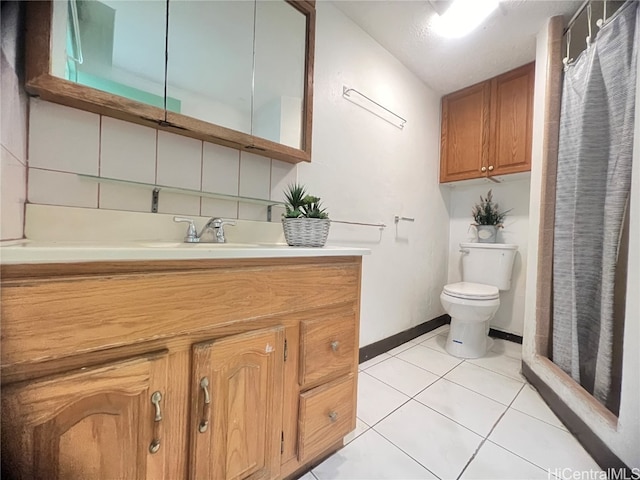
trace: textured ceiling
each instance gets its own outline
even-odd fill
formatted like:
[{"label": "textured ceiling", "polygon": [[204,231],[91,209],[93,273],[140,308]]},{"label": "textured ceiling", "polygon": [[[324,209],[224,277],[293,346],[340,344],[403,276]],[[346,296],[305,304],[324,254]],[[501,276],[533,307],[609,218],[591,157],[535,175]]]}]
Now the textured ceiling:
[{"label": "textured ceiling", "polygon": [[503,0],[498,8],[475,30],[467,36],[457,39],[442,38],[433,31],[431,23],[436,13],[430,2],[423,0],[392,0],[378,1],[356,0],[333,0],[336,6],[391,53],[435,91],[442,94],[448,93],[473,84],[534,60],[536,35],[548,18],[557,15],[565,15],[565,22],[576,12],[583,0],[564,1],[542,0]]}]

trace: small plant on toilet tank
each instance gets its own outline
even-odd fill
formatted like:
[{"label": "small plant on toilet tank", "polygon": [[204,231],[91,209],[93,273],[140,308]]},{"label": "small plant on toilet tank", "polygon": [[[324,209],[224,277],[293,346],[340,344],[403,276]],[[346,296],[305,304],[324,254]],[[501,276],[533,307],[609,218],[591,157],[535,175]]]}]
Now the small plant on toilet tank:
[{"label": "small plant on toilet tank", "polygon": [[471,224],[476,227],[478,242],[483,243],[495,243],[498,228],[502,228],[504,219],[510,210],[500,212],[498,203],[493,202],[492,192],[490,189],[484,199],[482,195],[480,197],[480,203],[475,205],[472,209],[472,216],[475,222]]}]

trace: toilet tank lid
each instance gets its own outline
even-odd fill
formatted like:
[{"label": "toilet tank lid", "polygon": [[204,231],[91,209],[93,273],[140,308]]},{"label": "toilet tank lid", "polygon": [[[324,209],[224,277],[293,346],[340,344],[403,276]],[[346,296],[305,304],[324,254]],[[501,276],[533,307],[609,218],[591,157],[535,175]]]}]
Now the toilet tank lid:
[{"label": "toilet tank lid", "polygon": [[444,292],[449,295],[460,298],[467,299],[479,299],[486,300],[499,298],[499,292],[498,288],[494,286],[469,282],[460,282],[456,283],[450,284],[444,286]]},{"label": "toilet tank lid", "polygon": [[483,248],[490,249],[517,250],[518,246],[515,244],[486,243],[472,242],[474,243],[460,243],[460,248]]}]

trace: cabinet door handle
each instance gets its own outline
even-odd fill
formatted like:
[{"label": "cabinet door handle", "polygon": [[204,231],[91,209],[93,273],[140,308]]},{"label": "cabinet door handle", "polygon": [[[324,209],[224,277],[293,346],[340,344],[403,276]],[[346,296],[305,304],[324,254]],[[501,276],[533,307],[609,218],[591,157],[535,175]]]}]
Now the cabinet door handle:
[{"label": "cabinet door handle", "polygon": [[490,165],[488,168],[489,171],[493,171],[494,170],[494,166]]},{"label": "cabinet door handle", "polygon": [[484,166],[481,167],[481,172],[486,172],[487,168]]},{"label": "cabinet door handle", "polygon": [[328,415],[328,416],[331,421],[332,422],[336,422],[338,418],[338,413],[334,411],[331,411]]},{"label": "cabinet door handle", "polygon": [[162,420],[162,416],[160,403],[162,399],[162,395],[160,391],[155,391],[151,397],[151,401],[155,408],[154,424],[153,431],[153,439],[149,446],[149,451],[152,455],[159,451],[161,443],[160,434],[160,425]]},{"label": "cabinet door handle", "polygon": [[330,345],[332,350],[335,352],[337,352],[339,348],[340,342],[338,341],[332,341]]},{"label": "cabinet door handle", "polygon": [[207,431],[209,423],[210,407],[211,400],[208,388],[209,386],[209,380],[207,377],[203,377],[200,382],[200,386],[203,390],[204,394],[204,400],[202,417],[197,430],[201,433],[203,433]]}]

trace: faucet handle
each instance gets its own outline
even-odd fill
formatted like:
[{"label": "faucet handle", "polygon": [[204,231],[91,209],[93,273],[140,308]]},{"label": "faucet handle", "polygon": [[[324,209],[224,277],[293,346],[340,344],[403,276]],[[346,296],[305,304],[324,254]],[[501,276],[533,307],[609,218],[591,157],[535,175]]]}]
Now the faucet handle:
[{"label": "faucet handle", "polygon": [[236,225],[236,221],[232,220],[225,220],[221,218],[214,218],[211,220],[211,224],[212,224],[214,228],[219,228],[223,226],[224,225],[229,225],[234,226]]},{"label": "faucet handle", "polygon": [[199,242],[199,238],[197,232],[193,219],[188,218],[184,217],[174,216],[173,218],[174,222],[179,223],[184,222],[189,223],[187,233],[185,237],[184,236],[184,241],[188,243],[195,243]]}]

